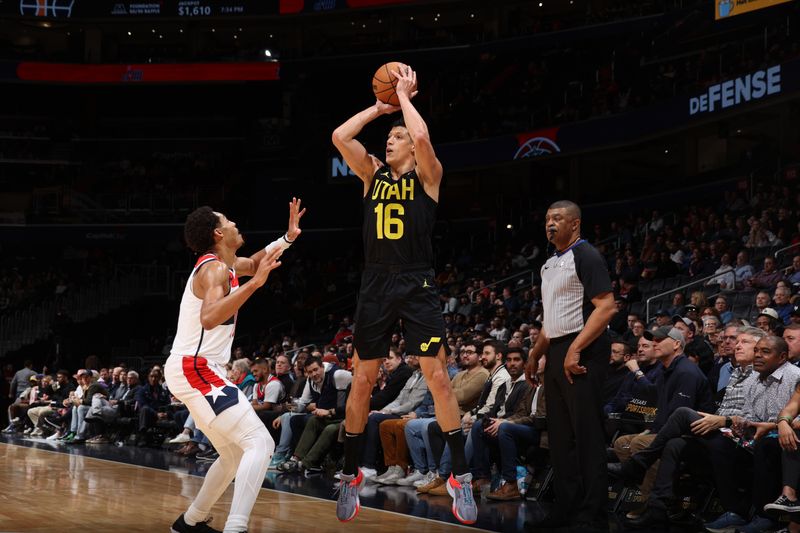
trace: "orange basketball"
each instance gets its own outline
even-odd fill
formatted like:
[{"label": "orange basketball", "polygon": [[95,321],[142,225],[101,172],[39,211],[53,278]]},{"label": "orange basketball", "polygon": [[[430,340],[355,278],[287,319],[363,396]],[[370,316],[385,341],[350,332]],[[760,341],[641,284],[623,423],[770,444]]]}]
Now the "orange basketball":
[{"label": "orange basketball", "polygon": [[373,91],[377,99],[387,104],[398,106],[399,102],[395,88],[398,80],[393,76],[392,72],[398,72],[406,66],[402,63],[398,62],[390,62],[381,66],[375,73],[373,77],[372,84]]}]

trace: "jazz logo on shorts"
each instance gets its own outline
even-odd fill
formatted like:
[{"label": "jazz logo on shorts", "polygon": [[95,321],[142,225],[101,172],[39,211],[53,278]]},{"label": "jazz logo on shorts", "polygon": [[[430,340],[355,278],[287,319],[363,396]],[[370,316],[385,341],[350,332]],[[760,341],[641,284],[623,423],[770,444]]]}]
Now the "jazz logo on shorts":
[{"label": "jazz logo on shorts", "polygon": [[427,352],[431,345],[441,342],[441,338],[439,337],[431,337],[429,341],[428,342],[424,342],[420,344],[420,350],[423,352]]}]

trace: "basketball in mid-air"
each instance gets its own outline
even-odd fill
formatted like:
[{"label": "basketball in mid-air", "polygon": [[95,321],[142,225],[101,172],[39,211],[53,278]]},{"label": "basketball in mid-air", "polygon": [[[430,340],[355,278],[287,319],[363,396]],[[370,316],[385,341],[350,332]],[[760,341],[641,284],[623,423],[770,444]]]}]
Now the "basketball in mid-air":
[{"label": "basketball in mid-air", "polygon": [[389,62],[378,68],[373,77],[372,82],[373,91],[377,99],[388,104],[398,106],[399,102],[396,91],[396,86],[398,81],[391,72],[400,72],[402,68],[406,68],[405,64],[398,62]]}]

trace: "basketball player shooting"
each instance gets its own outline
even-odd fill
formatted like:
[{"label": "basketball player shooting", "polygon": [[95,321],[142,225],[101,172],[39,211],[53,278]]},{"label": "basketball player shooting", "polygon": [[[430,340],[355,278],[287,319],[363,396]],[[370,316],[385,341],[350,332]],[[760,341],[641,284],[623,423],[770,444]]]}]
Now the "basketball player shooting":
[{"label": "basketball player shooting", "polygon": [[[165,376],[170,392],[187,406],[198,427],[209,439],[219,455],[206,474],[202,487],[186,512],[179,517],[171,527],[172,533],[220,533],[207,525],[210,510],[235,477],[236,481],[229,515],[224,529],[225,533],[243,532],[247,530],[249,518],[275,447],[274,441],[242,392],[226,378],[225,365],[230,359],[238,310],[267,280],[272,270],[280,266],[279,257],[301,233],[299,223],[305,212],[299,199],[294,198],[289,204],[289,228],[283,236],[250,257],[237,257],[236,252],[245,243],[235,223],[207,206],[198,208],[188,216],[184,229],[187,245],[200,256],[187,282],[181,302],[177,330],[171,353],[165,365]],[[240,286],[237,275],[252,276],[250,280]]]},{"label": "basketball player shooting", "polygon": [[[356,330],[354,338],[353,379],[346,409],[345,462],[339,487],[337,518],[344,522],[354,519],[360,508],[358,492],[364,481],[364,475],[358,467],[359,441],[368,417],[370,396],[384,357],[388,354],[392,329],[399,318],[403,319],[409,353],[420,356],[420,365],[435,402],[436,415],[452,454],[452,473],[447,483],[448,492],[453,498],[452,512],[461,523],[474,523],[478,515],[472,492],[471,477],[464,457],[464,442],[458,408],[446,368],[445,328],[434,279],[432,246],[431,241],[443,170],[433,148],[426,124],[411,102],[416,93],[416,73],[407,66],[398,64],[392,74],[396,79],[397,107],[380,101],[352,117],[334,131],[332,141],[352,170],[363,182],[364,216],[363,236],[365,264],[356,314]],[[355,138],[367,124],[380,116],[402,111],[402,120],[396,121],[390,129],[386,143],[385,162],[370,154]]]}]

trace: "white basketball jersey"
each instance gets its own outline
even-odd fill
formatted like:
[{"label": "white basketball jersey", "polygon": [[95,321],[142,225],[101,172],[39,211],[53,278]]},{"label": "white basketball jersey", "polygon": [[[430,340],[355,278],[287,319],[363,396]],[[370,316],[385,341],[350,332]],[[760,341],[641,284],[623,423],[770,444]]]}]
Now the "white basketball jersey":
[{"label": "white basketball jersey", "polygon": [[[200,319],[203,300],[196,297],[192,290],[192,282],[197,271],[205,264],[212,261],[220,261],[215,254],[205,254],[199,258],[188,280],[182,297],[177,329],[170,356],[200,356],[221,365],[227,364],[230,358],[231,349],[234,337],[237,313],[223,323],[209,330],[204,330]],[[238,290],[239,284],[234,269],[229,268],[230,293]]]}]

